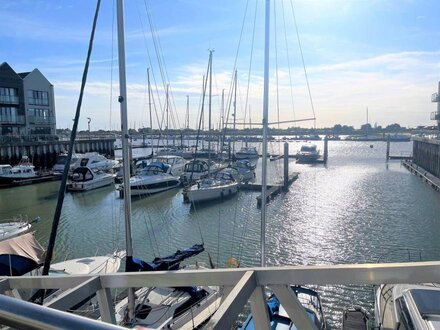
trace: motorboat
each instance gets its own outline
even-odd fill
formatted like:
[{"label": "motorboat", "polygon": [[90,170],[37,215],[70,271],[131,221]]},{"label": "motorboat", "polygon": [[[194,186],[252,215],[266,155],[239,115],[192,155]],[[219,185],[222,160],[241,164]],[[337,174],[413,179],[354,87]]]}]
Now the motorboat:
[{"label": "motorboat", "polygon": [[178,187],[180,185],[180,181],[178,177],[171,174],[171,165],[165,163],[159,162],[152,162],[144,168],[137,173],[134,177],[130,178],[130,184],[131,196],[142,196],[149,195],[157,193]]},{"label": "motorboat", "polygon": [[[315,327],[317,329],[322,330],[329,329],[329,327],[324,316],[319,295],[315,290],[302,286],[290,286],[291,290],[294,292],[309,318]],[[290,319],[286,311],[280,303],[278,299],[274,294],[268,299],[267,304],[271,328],[272,330],[279,329],[298,329],[295,325],[295,320]],[[252,314],[250,314],[240,329],[243,330],[253,330],[255,327]]]},{"label": "motorboat", "polygon": [[[42,268],[46,251],[36,239],[33,232],[24,234],[0,242],[0,276],[40,276],[42,273]],[[126,255],[125,251],[117,251],[103,256],[94,256],[68,260],[50,265],[49,276],[70,275],[85,275],[114,273],[118,271],[120,267],[121,261]],[[20,289],[18,293],[23,300],[35,300],[38,290]],[[64,291],[60,289],[46,290],[44,300],[46,303],[58,297]],[[88,301],[83,301],[75,307],[77,308],[86,303]]]},{"label": "motorboat", "polygon": [[226,197],[238,193],[238,183],[233,177],[230,172],[225,170],[220,171],[215,173],[211,176],[205,179],[203,179],[196,184],[192,185],[184,194],[184,199],[191,203],[209,201],[209,200],[222,199]]},{"label": "motorboat", "polygon": [[230,166],[235,169],[239,172],[240,177],[240,181],[244,182],[248,182],[254,180],[255,178],[255,171],[256,165],[252,164],[249,160],[245,159],[240,160],[236,161]]},{"label": "motorboat", "polygon": [[[187,329],[187,330],[199,328],[203,323],[213,315],[220,305],[221,299],[221,292],[219,286],[202,286],[200,287],[146,287],[138,289],[135,293],[135,302],[134,319],[127,321],[127,313],[128,299],[126,298],[117,303],[115,307],[117,324],[133,327],[148,327],[148,329]],[[204,251],[203,244],[196,244],[191,247],[182,251],[178,250],[175,254],[161,258],[156,258],[151,262],[145,262],[135,258],[128,260],[127,267],[129,272],[136,272],[140,271],[145,272],[172,270],[178,271],[180,269],[180,262],[187,258],[194,256]],[[184,267],[185,270],[198,269],[205,269],[199,264]]]},{"label": "motorboat", "polygon": [[185,185],[201,179],[206,178],[209,174],[218,170],[220,165],[212,161],[211,162],[197,159],[198,160],[193,160],[185,164],[184,171],[180,178],[181,182]]},{"label": "motorboat", "polygon": [[170,166],[170,174],[174,176],[179,177],[183,174],[186,162],[182,157],[178,156],[168,155],[162,156],[156,156],[151,160],[145,159],[138,161],[135,165],[137,174],[144,169],[150,164],[155,163],[162,163]]},{"label": "motorboat", "polygon": [[[53,173],[57,175],[61,175],[63,173],[64,169],[67,159],[67,154],[62,154],[57,157],[57,161],[55,165],[53,166],[52,171]],[[79,164],[80,160],[85,156],[82,154],[73,154],[71,159],[69,172],[70,171],[74,171],[72,170],[80,165]]]},{"label": "motorboat", "polygon": [[235,158],[238,159],[258,159],[259,157],[259,155],[256,149],[256,147],[244,147],[239,150],[239,151],[235,153]]},{"label": "motorboat", "polygon": [[79,167],[74,170],[70,181],[67,187],[67,190],[72,191],[86,191],[95,189],[99,188],[113,184],[116,176],[116,174],[107,173],[103,171],[99,170],[93,170],[87,167]]},{"label": "motorboat", "polygon": [[298,157],[297,161],[302,163],[306,163],[313,162],[317,161],[320,155],[320,153],[315,144],[306,144],[301,146],[300,150],[298,153]]},{"label": "motorboat", "polygon": [[0,241],[1,241],[17,236],[26,232],[31,228],[33,223],[37,222],[41,219],[38,217],[33,220],[29,222],[29,221],[21,216],[15,218],[2,221],[0,224]]},{"label": "motorboat", "polygon": [[417,330],[428,329],[440,329],[440,286],[436,284],[385,284],[376,288],[375,297],[375,320],[377,329],[413,329]]},{"label": "motorboat", "polygon": [[109,159],[100,154],[95,152],[94,152],[84,154],[82,158],[71,167],[72,171],[79,167],[87,167],[93,170],[97,169],[98,170],[103,170],[105,171],[112,170],[120,165],[118,161]]},{"label": "motorboat", "polygon": [[9,165],[3,165],[2,172],[0,176],[0,184],[10,184],[19,181],[23,181],[38,177],[37,176],[39,175],[35,172],[35,168],[29,160],[28,156],[23,156],[19,164],[13,167]]}]

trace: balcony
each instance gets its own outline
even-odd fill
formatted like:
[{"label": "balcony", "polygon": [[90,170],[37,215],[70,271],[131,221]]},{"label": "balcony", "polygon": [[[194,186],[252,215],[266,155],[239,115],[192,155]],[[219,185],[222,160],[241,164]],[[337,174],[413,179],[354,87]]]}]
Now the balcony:
[{"label": "balcony", "polygon": [[18,116],[9,116],[5,115],[7,116],[0,116],[0,124],[17,124],[17,125],[21,124],[25,124],[25,116],[20,115]]},{"label": "balcony", "polygon": [[28,98],[28,101],[29,105],[36,105],[45,106],[49,106],[49,101],[48,99],[32,98]]},{"label": "balcony", "polygon": [[433,93],[431,97],[431,102],[440,102],[440,95],[437,93]]},{"label": "balcony", "polygon": [[0,103],[5,104],[19,104],[19,100],[18,96],[2,95],[0,95]]},{"label": "balcony", "polygon": [[432,112],[431,114],[431,118],[429,119],[434,120],[440,120],[440,113],[438,112]]},{"label": "balcony", "polygon": [[55,123],[55,117],[44,117],[32,116],[28,116],[28,120],[29,124],[48,125],[56,124]]}]

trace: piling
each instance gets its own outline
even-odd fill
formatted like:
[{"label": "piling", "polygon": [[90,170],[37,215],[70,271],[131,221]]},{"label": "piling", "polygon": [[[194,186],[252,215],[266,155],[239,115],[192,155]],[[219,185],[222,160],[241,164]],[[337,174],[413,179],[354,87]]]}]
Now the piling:
[{"label": "piling", "polygon": [[284,186],[283,184],[284,190],[286,190],[288,189],[289,181],[289,146],[287,142],[285,143],[284,144]]},{"label": "piling", "polygon": [[390,135],[388,135],[387,138],[386,156],[386,160],[387,162],[390,158]]},{"label": "piling", "polygon": [[327,163],[328,155],[328,138],[329,137],[325,136],[324,141],[324,156],[323,154],[324,159],[323,160],[325,165]]}]

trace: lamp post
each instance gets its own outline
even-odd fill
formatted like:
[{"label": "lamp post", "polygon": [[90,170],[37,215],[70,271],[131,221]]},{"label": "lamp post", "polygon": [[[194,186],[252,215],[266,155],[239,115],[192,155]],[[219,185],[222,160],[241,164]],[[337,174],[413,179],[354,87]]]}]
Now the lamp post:
[{"label": "lamp post", "polygon": [[91,118],[89,117],[87,117],[88,123],[88,129],[89,135],[89,139],[91,139],[91,133],[90,126]]}]

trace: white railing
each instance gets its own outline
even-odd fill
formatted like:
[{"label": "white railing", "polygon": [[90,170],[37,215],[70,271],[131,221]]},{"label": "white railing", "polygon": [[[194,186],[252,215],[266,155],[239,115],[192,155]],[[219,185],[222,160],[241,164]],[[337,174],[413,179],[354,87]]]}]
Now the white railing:
[{"label": "white railing", "polygon": [[[269,287],[275,294],[298,329],[315,329],[289,285],[359,285],[363,284],[376,285],[387,283],[440,283],[440,261],[432,262],[314,266],[298,266],[202,270],[188,270],[157,272],[119,273],[96,276],[88,275],[45,277],[0,277],[0,294],[17,289],[50,289],[59,288],[67,290],[57,298],[38,310],[39,314],[35,314],[35,305],[20,301],[19,308],[14,309],[7,305],[10,298],[0,295],[0,323],[18,328],[51,329],[50,316],[61,318],[65,321],[65,328],[75,328],[74,322],[90,322],[90,327],[96,325],[95,321],[59,311],[65,311],[93,294],[97,295],[102,321],[115,324],[115,314],[110,289],[133,287],[171,287],[213,285],[223,287],[224,293],[222,304],[206,325],[204,329],[231,329],[245,305],[249,300],[256,329],[269,329],[269,321],[265,301],[264,288]],[[32,320],[38,315],[43,315],[37,320]],[[115,329],[114,325],[107,324],[110,328]],[[105,329],[106,323],[100,323]]]}]

